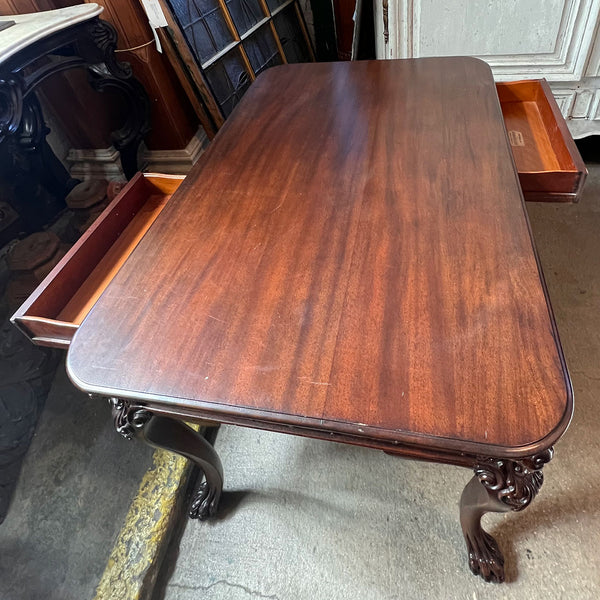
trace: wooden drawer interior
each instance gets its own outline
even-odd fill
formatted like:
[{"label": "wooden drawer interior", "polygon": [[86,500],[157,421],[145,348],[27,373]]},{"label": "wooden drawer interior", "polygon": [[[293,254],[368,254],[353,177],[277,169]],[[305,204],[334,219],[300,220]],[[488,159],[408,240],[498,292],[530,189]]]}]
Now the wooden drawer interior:
[{"label": "wooden drawer interior", "polygon": [[587,171],[562,115],[548,85],[545,80],[529,80],[525,81],[496,83],[496,85],[509,139],[525,199],[537,201],[576,201],[579,196]]},{"label": "wooden drawer interior", "polygon": [[146,174],[138,173],[70,250],[13,316],[11,320],[36,344],[57,347],[67,347],[79,325],[141,239],[183,180],[185,176]]}]

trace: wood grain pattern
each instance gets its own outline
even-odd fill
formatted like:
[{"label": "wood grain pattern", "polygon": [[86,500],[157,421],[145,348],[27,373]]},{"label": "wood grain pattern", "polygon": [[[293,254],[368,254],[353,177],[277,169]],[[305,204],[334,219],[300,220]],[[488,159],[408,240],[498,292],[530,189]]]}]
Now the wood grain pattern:
[{"label": "wood grain pattern", "polygon": [[49,274],[11,319],[16,324],[38,345],[67,347],[77,327],[131,253],[183,179],[183,176],[146,174],[139,174],[135,176]]},{"label": "wood grain pattern", "polygon": [[558,200],[577,201],[582,190],[587,172],[582,159],[548,85],[545,80],[531,80],[527,81],[496,83],[497,90],[522,189],[526,200]]},{"label": "wood grain pattern", "polygon": [[80,324],[110,282],[164,207],[170,196],[154,194],[148,197],[146,201],[122,233],[79,288],[76,293],[58,315],[59,320]]},{"label": "wood grain pattern", "polygon": [[486,63],[467,57],[394,61],[293,65],[270,69],[258,79],[79,328],[68,353],[67,368],[74,383],[86,391],[138,399],[151,407],[232,422],[326,438],[338,436],[378,448],[396,444],[499,456],[526,456],[552,444],[567,427],[572,409],[570,385],[544,289],[492,76]]}]

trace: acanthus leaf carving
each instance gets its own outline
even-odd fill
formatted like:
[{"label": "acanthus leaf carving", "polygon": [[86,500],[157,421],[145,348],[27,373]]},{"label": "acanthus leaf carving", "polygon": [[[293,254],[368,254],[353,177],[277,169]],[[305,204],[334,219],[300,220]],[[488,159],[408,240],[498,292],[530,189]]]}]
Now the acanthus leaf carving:
[{"label": "acanthus leaf carving", "polygon": [[108,399],[112,409],[113,419],[116,431],[121,435],[127,439],[133,439],[138,431],[151,419],[152,413],[147,410],[143,406],[135,404],[120,398],[112,397]]},{"label": "acanthus leaf carving", "polygon": [[542,467],[551,460],[553,455],[553,449],[549,448],[545,451],[532,457],[520,460],[487,458],[479,460],[475,469],[475,474],[486,489],[496,495],[499,501],[506,505],[512,510],[519,511],[527,507],[536,496],[543,483]]}]

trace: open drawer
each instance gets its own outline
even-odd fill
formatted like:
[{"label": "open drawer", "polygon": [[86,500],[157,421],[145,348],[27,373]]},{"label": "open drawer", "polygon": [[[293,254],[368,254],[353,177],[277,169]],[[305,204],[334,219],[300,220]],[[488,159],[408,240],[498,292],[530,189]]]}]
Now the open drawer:
[{"label": "open drawer", "polygon": [[183,181],[184,176],[149,174],[138,173],[134,177],[69,251],[10,319],[36,344],[64,348],[68,346],[77,328],[166,204],[172,194]]},{"label": "open drawer", "polygon": [[512,150],[525,200],[536,201],[578,201],[587,172],[586,168],[548,84],[545,80],[527,80],[523,81],[497,83],[496,86]]}]

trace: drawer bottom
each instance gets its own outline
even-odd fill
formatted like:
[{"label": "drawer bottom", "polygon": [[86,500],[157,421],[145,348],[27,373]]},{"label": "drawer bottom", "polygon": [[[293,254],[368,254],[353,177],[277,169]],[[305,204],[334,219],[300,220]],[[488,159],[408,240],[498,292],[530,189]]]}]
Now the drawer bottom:
[{"label": "drawer bottom", "polygon": [[35,344],[66,348],[80,324],[168,202],[171,196],[183,180],[183,176],[143,174],[139,173],[129,183],[71,249],[11,319]]}]

